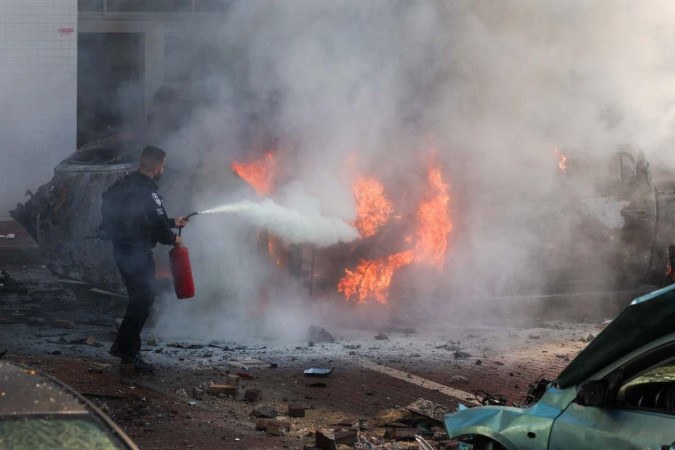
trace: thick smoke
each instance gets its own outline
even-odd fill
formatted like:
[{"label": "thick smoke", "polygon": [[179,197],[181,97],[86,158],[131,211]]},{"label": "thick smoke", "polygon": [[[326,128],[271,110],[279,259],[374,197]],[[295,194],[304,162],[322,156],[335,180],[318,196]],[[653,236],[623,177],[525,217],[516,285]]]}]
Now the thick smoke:
[{"label": "thick smoke", "polygon": [[[339,2],[308,0],[273,2],[252,0],[233,3],[219,30],[202,38],[224,63],[194,82],[209,95],[174,133],[162,135],[163,144],[170,152],[173,163],[197,174],[178,191],[193,191],[188,210],[252,197],[228,170],[231,161],[251,159],[274,147],[286,181],[300,194],[292,207],[350,221],[355,215],[347,160],[355,154],[362,172],[380,177],[401,211],[415,207],[409,191],[419,189],[414,178],[426,154],[433,150],[443,165],[450,187],[454,228],[444,273],[431,276],[411,270],[402,275],[417,308],[433,307],[437,318],[482,298],[525,292],[542,292],[562,256],[572,244],[583,248],[582,256],[597,253],[603,244],[576,229],[559,205],[550,201],[557,191],[555,146],[573,150],[582,157],[605,158],[621,144],[644,150],[654,162],[672,165],[672,157],[663,153],[673,143],[675,92],[670,85],[675,71],[675,52],[671,45],[675,5],[670,2],[586,1],[545,2],[348,0]],[[211,218],[200,218],[199,232],[188,236],[198,276],[199,299],[190,306],[171,306],[196,323],[220,310],[229,318],[264,296],[274,306],[308,294],[300,282],[277,275],[270,261],[234,233],[249,233],[233,216],[228,227],[204,224]],[[174,327],[176,314],[165,314],[159,323],[163,330]],[[214,320],[207,332],[220,333],[220,321]],[[257,288],[267,283],[265,295]],[[194,51],[184,59],[195,61]],[[550,224],[558,226],[553,237]]]},{"label": "thick smoke", "polygon": [[316,214],[303,214],[296,210],[281,206],[270,199],[266,199],[259,203],[247,201],[228,204],[200,212],[200,214],[232,214],[242,217],[252,225],[270,232],[287,244],[312,244],[319,247],[325,247],[342,242],[349,242],[359,238],[357,229],[341,220],[334,219]]}]

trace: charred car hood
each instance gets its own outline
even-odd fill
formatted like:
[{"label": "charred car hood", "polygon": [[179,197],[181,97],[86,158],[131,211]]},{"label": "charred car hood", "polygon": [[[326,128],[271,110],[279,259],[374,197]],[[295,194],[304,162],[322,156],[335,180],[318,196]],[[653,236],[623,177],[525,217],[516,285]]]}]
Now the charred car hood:
[{"label": "charred car hood", "polygon": [[675,320],[675,284],[636,299],[628,306],[562,371],[557,380],[557,385],[561,388],[569,387],[585,380],[612,362],[650,342],[673,332]]}]

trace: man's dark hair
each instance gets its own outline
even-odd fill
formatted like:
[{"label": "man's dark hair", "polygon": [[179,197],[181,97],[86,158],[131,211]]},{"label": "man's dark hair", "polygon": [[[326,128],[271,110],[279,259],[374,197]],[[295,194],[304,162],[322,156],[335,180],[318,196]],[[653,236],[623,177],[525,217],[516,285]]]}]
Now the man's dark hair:
[{"label": "man's dark hair", "polygon": [[142,162],[144,161],[152,163],[159,163],[163,162],[166,156],[166,152],[160,148],[148,145],[144,148],[141,153],[140,157]]}]

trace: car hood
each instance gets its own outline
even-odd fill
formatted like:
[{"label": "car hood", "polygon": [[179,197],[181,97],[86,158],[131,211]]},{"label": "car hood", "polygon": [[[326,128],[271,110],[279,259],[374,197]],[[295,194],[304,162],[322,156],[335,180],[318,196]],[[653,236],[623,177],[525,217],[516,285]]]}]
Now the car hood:
[{"label": "car hood", "polygon": [[562,371],[557,380],[559,388],[565,388],[583,381],[615,360],[658,338],[673,332],[673,325],[675,321],[675,284],[636,299],[628,306]]}]

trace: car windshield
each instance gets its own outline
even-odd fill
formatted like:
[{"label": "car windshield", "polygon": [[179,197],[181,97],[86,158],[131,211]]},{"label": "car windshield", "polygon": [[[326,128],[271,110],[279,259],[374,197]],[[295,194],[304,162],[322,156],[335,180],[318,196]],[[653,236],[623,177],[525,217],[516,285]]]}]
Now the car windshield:
[{"label": "car windshield", "polygon": [[100,427],[94,422],[82,417],[54,417],[29,417],[7,420],[0,420],[0,448],[9,448],[17,450],[50,450],[60,448],[89,450],[90,449],[111,450],[126,449],[110,433]]}]

